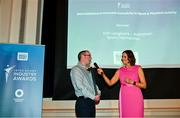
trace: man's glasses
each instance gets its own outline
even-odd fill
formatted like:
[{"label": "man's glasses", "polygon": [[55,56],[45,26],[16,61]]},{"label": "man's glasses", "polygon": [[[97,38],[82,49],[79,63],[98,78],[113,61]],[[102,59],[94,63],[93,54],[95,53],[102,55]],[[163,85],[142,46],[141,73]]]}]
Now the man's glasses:
[{"label": "man's glasses", "polygon": [[85,56],[92,56],[89,54],[82,54]]}]

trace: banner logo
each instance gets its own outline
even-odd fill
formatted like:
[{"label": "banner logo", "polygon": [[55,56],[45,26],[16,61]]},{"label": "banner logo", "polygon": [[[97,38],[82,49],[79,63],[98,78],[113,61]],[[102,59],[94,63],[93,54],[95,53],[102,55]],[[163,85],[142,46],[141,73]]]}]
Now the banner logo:
[{"label": "banner logo", "polygon": [[15,65],[11,66],[7,65],[7,68],[4,69],[5,73],[5,75],[6,83],[7,83],[9,76],[14,68],[15,68]]},{"label": "banner logo", "polygon": [[22,89],[18,89],[14,91],[16,92],[14,94],[15,96],[14,101],[17,103],[25,101],[24,100],[23,95],[24,97],[24,91]]},{"label": "banner logo", "polygon": [[22,89],[17,89],[15,92],[15,96],[18,98],[23,97],[24,93]]},{"label": "banner logo", "polygon": [[28,53],[26,52],[18,52],[17,55],[17,60],[20,61],[28,61]]}]

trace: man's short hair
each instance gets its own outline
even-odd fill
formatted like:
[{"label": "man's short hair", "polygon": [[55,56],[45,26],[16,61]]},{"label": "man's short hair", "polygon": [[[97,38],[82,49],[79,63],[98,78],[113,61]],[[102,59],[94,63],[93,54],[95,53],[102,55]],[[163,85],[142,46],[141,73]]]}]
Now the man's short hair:
[{"label": "man's short hair", "polygon": [[87,52],[90,53],[88,50],[83,50],[79,52],[78,57],[78,61],[82,60],[81,59],[81,55],[82,55]]}]

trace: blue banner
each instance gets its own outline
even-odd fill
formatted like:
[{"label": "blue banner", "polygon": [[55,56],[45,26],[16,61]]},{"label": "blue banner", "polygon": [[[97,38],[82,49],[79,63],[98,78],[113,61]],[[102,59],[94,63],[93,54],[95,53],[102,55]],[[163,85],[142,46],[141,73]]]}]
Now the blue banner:
[{"label": "blue banner", "polygon": [[44,59],[44,46],[40,45],[34,45],[14,44],[0,44],[0,117],[41,117],[42,107],[42,99],[43,81]]}]

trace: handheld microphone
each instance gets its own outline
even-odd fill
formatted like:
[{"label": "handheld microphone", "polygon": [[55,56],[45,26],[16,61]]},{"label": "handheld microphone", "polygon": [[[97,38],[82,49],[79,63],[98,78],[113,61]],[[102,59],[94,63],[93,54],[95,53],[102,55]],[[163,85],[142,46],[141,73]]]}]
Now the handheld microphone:
[{"label": "handheld microphone", "polygon": [[94,65],[97,70],[99,67],[95,61]]},{"label": "handheld microphone", "polygon": [[[98,67],[97,63],[94,63],[95,68],[98,69],[99,69],[99,65]],[[105,73],[101,72],[101,76]]]}]

